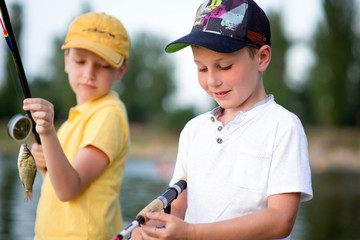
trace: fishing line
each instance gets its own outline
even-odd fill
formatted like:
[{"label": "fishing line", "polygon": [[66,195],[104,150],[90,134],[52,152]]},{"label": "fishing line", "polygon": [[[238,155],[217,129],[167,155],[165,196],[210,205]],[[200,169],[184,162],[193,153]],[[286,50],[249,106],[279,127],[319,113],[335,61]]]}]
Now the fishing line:
[{"label": "fishing line", "polygon": [[[12,48],[11,40],[9,39],[9,35],[4,25],[1,17],[0,16],[0,21],[3,31],[4,35],[8,45],[10,45]],[[18,89],[19,85],[14,82],[15,81],[10,81],[12,86],[14,87],[16,94],[17,98],[20,99],[21,99],[21,96]],[[8,71],[10,80],[11,79],[15,79],[14,73],[11,68],[9,64],[6,64]],[[21,109],[22,103],[22,101],[19,101],[19,106]],[[14,56],[13,53],[11,56],[15,62]],[[2,11],[0,10],[1,15],[2,15]],[[17,66],[14,67],[17,68]],[[17,70],[16,68],[15,71]],[[6,59],[5,60],[6,62]]]},{"label": "fishing line", "polygon": [[[26,142],[27,137],[23,135],[31,131],[32,123],[25,117],[25,119],[22,119],[23,115],[19,114],[18,114],[11,118],[11,119],[8,126],[8,132],[9,136],[13,138],[15,140],[23,140]],[[22,106],[21,95],[18,88],[19,88],[19,84],[14,81],[8,81],[5,83],[11,82],[10,85],[10,89],[12,85],[13,92],[15,92],[16,100],[17,98],[17,104],[16,108],[21,109],[22,109]],[[10,79],[15,79],[16,77],[14,75],[13,68],[7,63],[6,62],[8,76],[6,77]],[[6,30],[1,17],[0,16],[0,21],[6,40],[8,39],[8,34]],[[12,42],[8,42],[9,45]],[[13,54],[11,57],[14,58]],[[5,61],[7,60],[6,58]]]},{"label": "fishing line", "polygon": [[[2,17],[3,21],[1,24],[4,32],[4,36],[8,46],[11,51],[12,55],[18,75],[23,92],[25,98],[31,98],[31,94],[30,90],[22,63],[18,47],[16,41],[15,35],[14,35],[6,5],[4,0],[0,0],[0,10]],[[37,143],[40,143],[40,138],[38,134],[35,129],[35,122],[31,117],[31,113],[27,110],[27,116],[30,121],[32,125],[32,129],[31,129],[34,134]],[[13,129],[10,129],[10,132],[13,133]],[[14,123],[14,128],[16,125]],[[25,117],[25,121],[27,120]]]}]

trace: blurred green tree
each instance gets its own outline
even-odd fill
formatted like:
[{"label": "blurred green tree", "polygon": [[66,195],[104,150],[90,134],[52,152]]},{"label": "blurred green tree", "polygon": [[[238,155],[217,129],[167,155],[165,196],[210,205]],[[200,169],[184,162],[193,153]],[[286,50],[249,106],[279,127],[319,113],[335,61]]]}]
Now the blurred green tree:
[{"label": "blurred green tree", "polygon": [[264,73],[263,80],[264,78],[264,86],[267,94],[273,94],[276,102],[297,115],[304,122],[306,122],[306,113],[304,110],[306,107],[306,102],[304,90],[305,89],[290,87],[291,79],[286,73],[287,63],[287,53],[293,44],[292,39],[288,38],[284,31],[283,21],[280,14],[276,12],[271,12],[267,15],[271,24],[271,43],[272,55],[270,65]]},{"label": "blurred green tree", "polygon": [[135,35],[133,39],[131,39],[131,51],[128,63],[128,69],[122,81],[115,85],[114,89],[118,91],[127,108],[130,121],[145,122],[153,121],[155,119],[164,112],[164,101],[172,94],[175,89],[174,79],[173,75],[174,69],[174,64],[164,52],[165,40],[159,37],[145,32],[142,32]]},{"label": "blurred green tree", "polygon": [[310,77],[307,88],[310,105],[308,109],[312,122],[320,124],[337,125],[360,125],[360,64],[359,55],[360,51],[359,43],[360,39],[355,32],[355,25],[359,24],[356,20],[357,13],[354,0],[341,1],[333,0],[323,0],[324,14],[324,19],[318,27],[314,41],[314,51],[317,59],[311,71]]},{"label": "blurred green tree", "polygon": [[272,55],[270,64],[268,68],[264,73],[264,84],[267,94],[273,94],[275,98],[276,102],[288,108],[291,104],[290,98],[291,92],[289,88],[286,84],[286,77],[285,73],[286,65],[286,53],[289,48],[290,44],[288,40],[284,35],[282,23],[281,19],[279,14],[272,12],[268,14],[269,20],[271,24],[271,43]]}]

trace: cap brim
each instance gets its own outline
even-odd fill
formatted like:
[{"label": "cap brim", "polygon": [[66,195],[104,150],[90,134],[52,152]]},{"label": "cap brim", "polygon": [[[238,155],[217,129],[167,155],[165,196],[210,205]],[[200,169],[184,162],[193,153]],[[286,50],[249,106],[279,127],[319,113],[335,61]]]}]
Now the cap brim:
[{"label": "cap brim", "polygon": [[76,48],[85,49],[90,51],[93,52],[101,57],[105,60],[115,68],[120,68],[124,61],[124,56],[121,55],[111,49],[106,47],[103,45],[95,43],[90,41],[84,40],[75,40],[64,44],[61,48],[61,49],[66,50],[64,49]]},{"label": "cap brim", "polygon": [[212,50],[217,52],[226,53],[234,52],[244,47],[249,45],[249,43],[225,36],[213,33],[208,32],[204,32],[198,31],[200,32],[193,32],[167,45],[165,49],[166,53],[172,53],[180,50],[190,45],[195,45],[204,47]]}]

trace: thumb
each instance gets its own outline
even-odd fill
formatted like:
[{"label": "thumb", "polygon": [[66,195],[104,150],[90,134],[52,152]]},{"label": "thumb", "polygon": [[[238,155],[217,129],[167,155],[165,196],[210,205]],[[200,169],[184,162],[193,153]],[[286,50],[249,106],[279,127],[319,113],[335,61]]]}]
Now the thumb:
[{"label": "thumb", "polygon": [[38,151],[42,150],[42,145],[37,143],[34,143],[31,147],[32,150]]},{"label": "thumb", "polygon": [[162,212],[148,212],[146,215],[147,218],[152,220],[156,220],[160,221],[165,222],[168,220],[169,216],[169,214],[166,214]]}]

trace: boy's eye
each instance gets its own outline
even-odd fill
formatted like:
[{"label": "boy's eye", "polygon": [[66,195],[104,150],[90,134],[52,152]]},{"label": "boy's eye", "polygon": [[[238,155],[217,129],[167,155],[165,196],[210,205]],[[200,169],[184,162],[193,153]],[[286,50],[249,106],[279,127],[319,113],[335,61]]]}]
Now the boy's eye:
[{"label": "boy's eye", "polygon": [[222,70],[228,70],[232,68],[232,65],[227,65],[229,66],[225,66],[225,67],[220,66],[218,67]]},{"label": "boy's eye", "polygon": [[106,69],[110,69],[112,67],[109,65],[107,65],[103,64],[105,65],[100,65],[100,67]]},{"label": "boy's eye", "polygon": [[86,61],[78,59],[74,59],[74,62],[77,64],[82,64]]},{"label": "boy's eye", "polygon": [[204,72],[207,71],[207,68],[198,68],[199,73],[200,72]]},{"label": "boy's eye", "polygon": [[198,65],[197,66],[198,72],[203,72],[207,71],[207,67],[206,66]]}]

